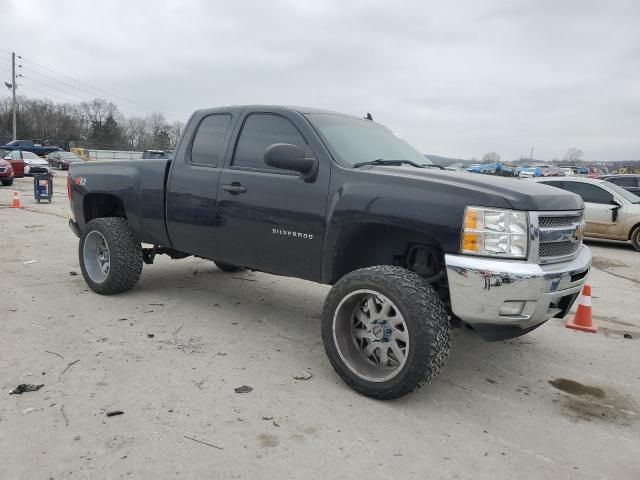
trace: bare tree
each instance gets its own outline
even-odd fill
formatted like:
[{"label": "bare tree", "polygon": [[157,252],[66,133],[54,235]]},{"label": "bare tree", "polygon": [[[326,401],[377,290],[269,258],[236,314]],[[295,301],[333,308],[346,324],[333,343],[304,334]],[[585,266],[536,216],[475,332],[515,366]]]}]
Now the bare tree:
[{"label": "bare tree", "polygon": [[[17,118],[19,137],[23,139],[49,140],[54,144],[62,146],[71,141],[88,148],[145,150],[146,149],[167,149],[176,145],[184,126],[182,122],[168,123],[161,113],[153,113],[146,117],[125,117],[115,104],[98,98],[91,101],[76,104],[62,103],[55,103],[47,99],[31,99],[20,95],[17,99],[18,107]],[[1,98],[0,103],[0,144],[11,139],[12,133],[12,107],[10,98]]]},{"label": "bare tree", "polygon": [[124,128],[124,137],[129,149],[134,150],[143,150],[147,143],[147,139],[149,135],[149,131],[146,119],[141,117],[130,117],[125,121]]},{"label": "bare tree", "polygon": [[582,161],[582,156],[583,158],[584,153],[581,149],[572,147],[573,148],[569,148],[563,159],[563,160],[568,161],[573,163]]},{"label": "bare tree", "polygon": [[184,123],[180,121],[174,121],[171,125],[168,130],[169,137],[171,148],[175,148],[184,128]]},{"label": "bare tree", "polygon": [[494,163],[499,162],[501,158],[499,154],[495,152],[490,152],[485,154],[482,158],[482,162],[483,164],[488,163]]}]

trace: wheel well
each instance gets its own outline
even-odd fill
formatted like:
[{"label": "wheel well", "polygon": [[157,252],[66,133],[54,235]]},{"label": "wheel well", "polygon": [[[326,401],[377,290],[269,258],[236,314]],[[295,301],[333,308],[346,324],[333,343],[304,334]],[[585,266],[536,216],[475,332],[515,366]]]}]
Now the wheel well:
[{"label": "wheel well", "polygon": [[85,222],[88,222],[93,219],[104,217],[122,217],[126,218],[125,210],[122,202],[118,197],[108,194],[99,194],[93,193],[85,196],[83,204],[83,209]]},{"label": "wheel well", "polygon": [[422,232],[391,226],[375,224],[365,224],[350,227],[343,231],[337,244],[333,267],[332,284],[338,281],[341,277],[350,272],[358,269],[378,265],[395,265],[414,271],[425,278],[430,282],[437,282],[444,274],[444,255],[437,241]]},{"label": "wheel well", "polygon": [[628,240],[631,240],[632,235],[635,230],[640,227],[640,223],[636,223],[629,231]]}]

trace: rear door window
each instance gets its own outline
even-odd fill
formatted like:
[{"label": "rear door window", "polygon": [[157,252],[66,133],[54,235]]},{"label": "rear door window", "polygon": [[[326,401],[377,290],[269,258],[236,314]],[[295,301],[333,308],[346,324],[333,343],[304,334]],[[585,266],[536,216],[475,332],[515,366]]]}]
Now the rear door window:
[{"label": "rear door window", "polygon": [[220,164],[227,134],[231,120],[231,114],[214,114],[206,117],[201,121],[193,141],[190,157],[192,163],[216,167]]},{"label": "rear door window", "polygon": [[600,204],[609,204],[613,199],[613,195],[599,186],[580,182],[563,182],[563,187],[564,189],[577,194],[583,198],[584,202]]}]

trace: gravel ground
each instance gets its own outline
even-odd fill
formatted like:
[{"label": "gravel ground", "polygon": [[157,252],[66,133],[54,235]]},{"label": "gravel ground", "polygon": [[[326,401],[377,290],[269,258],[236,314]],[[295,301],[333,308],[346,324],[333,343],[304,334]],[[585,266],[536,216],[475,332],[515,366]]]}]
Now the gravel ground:
[{"label": "gravel ground", "polygon": [[[362,397],[345,386],[332,370],[320,342],[319,320],[327,286],[258,273],[226,274],[207,261],[193,258],[177,261],[161,258],[145,268],[139,286],[129,293],[105,298],[88,290],[79,271],[76,239],[66,226],[69,213],[63,173],[57,173],[53,205],[34,203],[31,179],[16,180],[13,188],[0,187],[0,289],[3,293],[0,308],[0,479],[225,478],[488,478],[640,478],[640,295],[640,255],[628,245],[603,242],[591,243],[595,265],[589,280],[593,288],[593,311],[601,331],[595,335],[567,330],[561,320],[552,320],[529,335],[505,342],[485,343],[467,329],[455,329],[449,365],[433,384],[399,400],[383,402]],[[20,383],[45,384],[39,391],[8,395]],[[8,209],[13,189],[22,192],[23,210]],[[249,393],[235,393],[235,387],[252,386]],[[305,381],[293,378],[307,371],[313,376]],[[123,415],[106,416],[116,409]]]}]

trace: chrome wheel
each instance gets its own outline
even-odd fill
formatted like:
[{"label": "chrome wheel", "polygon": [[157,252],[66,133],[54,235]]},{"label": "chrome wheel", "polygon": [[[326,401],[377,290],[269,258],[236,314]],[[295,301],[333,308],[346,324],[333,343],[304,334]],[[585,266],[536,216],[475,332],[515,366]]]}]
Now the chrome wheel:
[{"label": "chrome wheel", "polygon": [[105,238],[99,231],[93,230],[86,236],[83,247],[83,255],[84,265],[87,273],[93,282],[98,283],[104,282],[107,278],[110,268],[110,252]]},{"label": "chrome wheel", "polygon": [[400,311],[390,299],[378,292],[371,290],[356,290],[343,298],[338,305],[333,316],[333,338],[340,357],[347,367],[360,378],[373,382],[384,382],[396,376],[404,367],[409,351],[409,336],[406,323]]}]

